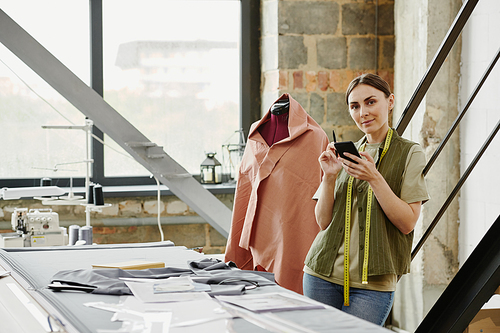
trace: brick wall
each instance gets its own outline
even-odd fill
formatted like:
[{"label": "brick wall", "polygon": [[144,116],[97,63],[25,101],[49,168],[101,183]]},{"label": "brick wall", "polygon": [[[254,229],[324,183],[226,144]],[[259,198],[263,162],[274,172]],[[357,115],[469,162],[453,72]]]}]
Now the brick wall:
[{"label": "brick wall", "polygon": [[[332,129],[334,129],[339,140],[358,140],[362,134],[351,119],[347,110],[344,94],[349,82],[358,75],[367,72],[377,73],[387,80],[393,88],[394,60],[394,1],[385,0],[373,1],[339,0],[309,1],[281,0],[263,0],[262,58],[263,68],[263,114],[281,93],[290,93],[323,128],[332,140]],[[277,21],[272,20],[277,16]]]},{"label": "brick wall", "polygon": [[[105,198],[105,203],[112,205],[99,212],[91,212],[91,224],[93,228],[93,239],[96,244],[132,243],[141,242],[153,242],[161,240],[157,217],[157,197],[131,197],[129,198]],[[224,253],[227,240],[217,231],[209,225],[183,202],[174,196],[162,196],[160,202],[160,217],[165,240],[171,240],[177,245],[181,245],[190,248],[203,248],[203,252],[211,254]],[[55,206],[43,206],[39,200],[13,200],[11,201],[0,201],[0,233],[11,232],[11,215],[15,208],[44,209],[50,208],[59,214],[60,226],[67,227],[74,224],[84,226],[86,222],[85,207],[81,205]],[[233,194],[221,194],[217,196],[223,203],[232,208]]]}]

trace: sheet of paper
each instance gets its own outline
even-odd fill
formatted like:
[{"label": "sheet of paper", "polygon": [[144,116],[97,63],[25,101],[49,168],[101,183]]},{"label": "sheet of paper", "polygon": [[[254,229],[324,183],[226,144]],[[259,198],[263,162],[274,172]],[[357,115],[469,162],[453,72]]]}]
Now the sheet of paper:
[{"label": "sheet of paper", "polygon": [[[235,317],[221,307],[219,302],[211,298],[202,300],[172,303],[143,303],[135,297],[129,296],[120,301],[123,307],[137,311],[144,311],[150,313],[166,311],[172,311],[172,316],[170,329],[169,333],[180,333],[219,332],[225,332],[228,325],[232,325],[230,319]],[[118,319],[124,319],[125,313],[116,314]]]},{"label": "sheet of paper", "polygon": [[310,302],[304,298],[297,298],[284,293],[270,293],[266,294],[243,295],[239,296],[216,296],[217,299],[221,301],[239,306],[254,312],[278,311],[295,310],[302,310],[323,308],[325,307],[315,302]]},{"label": "sheet of paper", "polygon": [[156,293],[154,291],[154,287],[155,283],[141,283],[125,281],[125,282],[132,292],[134,296],[144,303],[169,302],[181,302],[199,300],[210,299],[210,296],[205,292],[184,292]]},{"label": "sheet of paper", "polygon": [[210,292],[211,288],[209,284],[195,282],[189,277],[175,277],[164,280],[159,281],[155,281],[153,288],[153,292],[156,294],[162,293],[181,292]]},{"label": "sheet of paper", "polygon": [[204,300],[184,302],[175,303],[171,325],[171,333],[178,332],[188,333],[189,332],[197,333],[202,332],[227,332],[226,326],[231,324],[227,321],[233,318],[232,315],[221,307],[220,303],[213,299],[207,299],[209,300]]}]

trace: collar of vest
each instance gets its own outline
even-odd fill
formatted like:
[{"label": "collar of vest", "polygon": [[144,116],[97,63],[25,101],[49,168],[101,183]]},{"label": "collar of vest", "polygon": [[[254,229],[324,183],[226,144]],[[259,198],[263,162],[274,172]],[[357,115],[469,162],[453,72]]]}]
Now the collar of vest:
[{"label": "collar of vest", "polygon": [[[359,140],[355,143],[355,145],[358,150],[359,151],[362,146],[367,143],[367,139],[366,135]],[[374,159],[376,167],[378,168],[379,160],[379,158],[384,148],[384,144],[381,144],[378,150],[378,152]],[[399,139],[401,138],[397,132],[394,128],[391,128],[393,131],[392,137],[390,142],[391,144],[395,141],[393,140]],[[385,141],[387,137],[387,132],[386,135],[381,143],[385,142]]]}]

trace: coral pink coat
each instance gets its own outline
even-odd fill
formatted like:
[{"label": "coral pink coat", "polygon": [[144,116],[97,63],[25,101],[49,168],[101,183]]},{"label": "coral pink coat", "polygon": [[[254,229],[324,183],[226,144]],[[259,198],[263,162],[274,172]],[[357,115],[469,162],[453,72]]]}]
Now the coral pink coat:
[{"label": "coral pink coat", "polygon": [[315,202],[312,198],[321,181],[321,172],[318,157],[326,148],[329,139],[323,129],[305,111],[300,104],[287,94],[280,98],[288,96],[290,101],[288,125],[289,137],[285,138],[269,147],[257,129],[269,118],[270,110],[262,119],[251,126],[248,140],[242,160],[235,194],[231,229],[226,250],[225,260],[235,262],[240,269],[253,270],[260,266],[269,272],[274,273],[276,282],[287,289],[302,293],[302,271],[306,255],[316,235],[320,230],[315,220],[314,210]]}]

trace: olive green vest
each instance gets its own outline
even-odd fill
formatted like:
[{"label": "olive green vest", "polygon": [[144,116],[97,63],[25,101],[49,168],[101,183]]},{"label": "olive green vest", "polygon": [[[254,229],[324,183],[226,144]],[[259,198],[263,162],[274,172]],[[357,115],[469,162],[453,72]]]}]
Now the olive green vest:
[{"label": "olive green vest", "polygon": [[[404,234],[391,223],[373,194],[371,213],[368,271],[368,276],[390,274],[404,275],[410,271],[411,251],[413,236],[413,231],[407,235]],[[343,244],[344,236],[347,187],[349,175],[342,169],[337,178],[335,189],[335,196],[332,221],[326,229],[319,232],[312,245],[305,260],[305,265],[318,274],[330,276],[339,248]],[[380,148],[375,160],[377,168],[395,194],[400,197],[402,179],[409,150],[415,143],[401,137],[394,131],[390,146],[379,166],[379,160],[383,147]],[[352,194],[357,196],[359,224],[359,262],[363,263],[364,253],[367,195],[369,184],[365,181],[357,181],[353,187]],[[358,149],[365,142],[365,138],[355,143]],[[359,269],[360,277],[362,273],[361,263]]]}]

